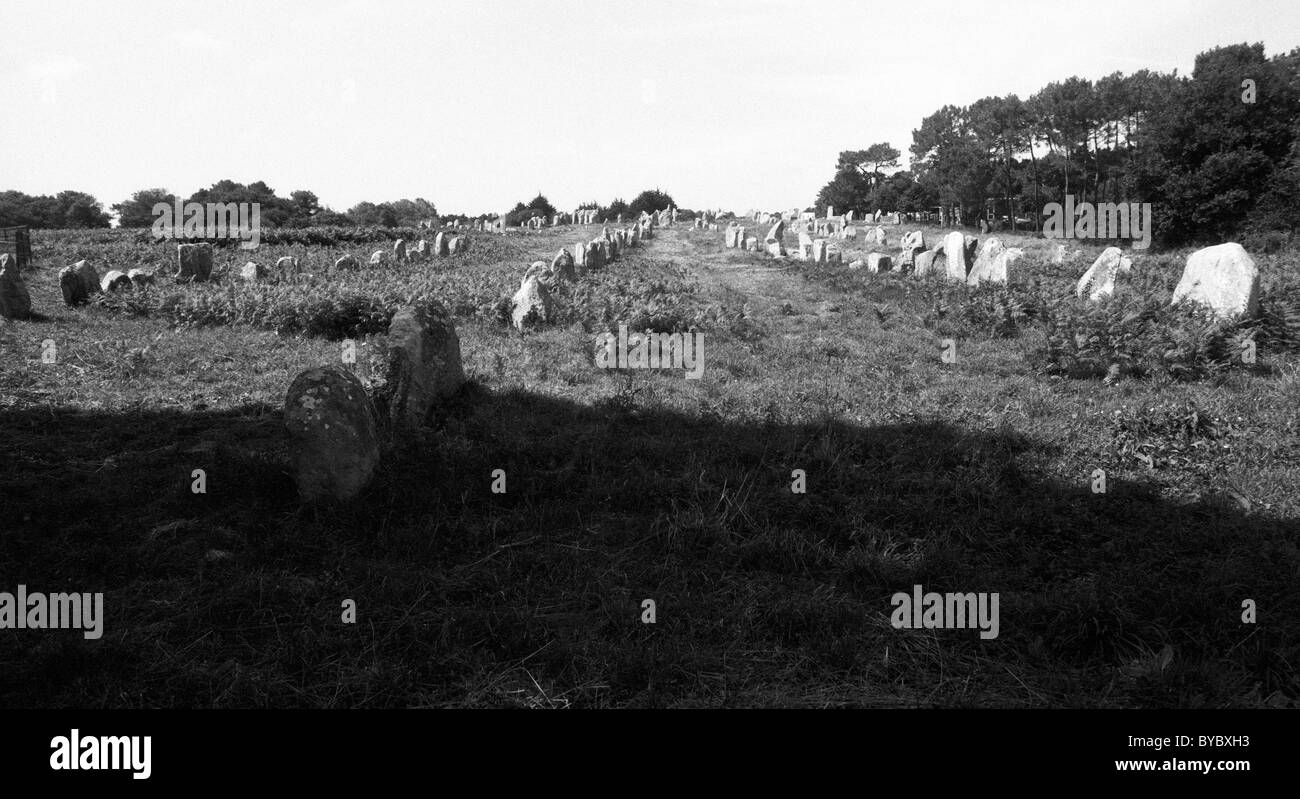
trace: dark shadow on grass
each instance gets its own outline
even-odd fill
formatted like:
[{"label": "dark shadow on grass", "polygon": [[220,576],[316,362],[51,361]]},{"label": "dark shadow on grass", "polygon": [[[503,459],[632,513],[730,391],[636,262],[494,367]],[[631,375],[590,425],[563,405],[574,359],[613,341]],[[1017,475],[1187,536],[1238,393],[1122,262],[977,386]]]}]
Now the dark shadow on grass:
[{"label": "dark shadow on grass", "polygon": [[[342,507],[304,507],[296,500],[277,407],[259,405],[223,412],[101,412],[19,409],[0,418],[1,591],[105,591],[105,637],[89,642],[76,632],[5,631],[0,657],[0,706],[526,706],[981,705],[1220,706],[1294,703],[1300,654],[1297,522],[1243,514],[1231,503],[1171,504],[1143,485],[1111,481],[1108,494],[1092,494],[1087,469],[1068,485],[1025,471],[1026,455],[1050,453],[1047,445],[1008,434],[965,430],[939,420],[866,429],[834,421],[817,424],[744,423],[673,413],[614,399],[589,407],[541,395],[470,388],[430,430],[396,436],[379,476],[360,500]],[[983,642],[973,630],[912,631],[889,627],[890,596],[920,583],[927,590],[1000,593],[1000,636]],[[1243,599],[1256,601],[1260,623],[1241,623]],[[793,469],[806,472],[807,494],[791,493]],[[645,598],[657,602],[655,625],[640,622]],[[356,601],[357,624],[341,622],[344,600]],[[193,493],[194,469],[204,470],[207,493]],[[492,493],[496,469],[505,470],[506,493]]]}]

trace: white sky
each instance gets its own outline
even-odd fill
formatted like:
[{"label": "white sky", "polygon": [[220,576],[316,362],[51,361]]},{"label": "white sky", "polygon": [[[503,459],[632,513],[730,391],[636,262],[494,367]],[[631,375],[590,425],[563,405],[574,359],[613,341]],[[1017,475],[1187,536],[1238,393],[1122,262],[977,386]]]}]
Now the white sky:
[{"label": "white sky", "polygon": [[1014,92],[1026,97],[1049,81],[1148,68],[1190,74],[1196,53],[1218,45],[1263,41],[1269,56],[1300,46],[1300,3],[1290,0],[1177,2],[1134,0],[988,2],[777,2],[773,0],[430,1],[264,0],[232,2],[0,0],[0,187],[41,195],[71,188],[90,192],[107,206],[142,188],[165,187],[184,197],[223,178],[265,181],[282,196],[304,187],[340,211],[359,201],[425,197],[443,212],[497,212],[542,191],[560,209],[661,187],[686,208],[780,209],[808,205],[832,174],[838,152],[886,140],[907,155],[913,128],[938,107]]}]

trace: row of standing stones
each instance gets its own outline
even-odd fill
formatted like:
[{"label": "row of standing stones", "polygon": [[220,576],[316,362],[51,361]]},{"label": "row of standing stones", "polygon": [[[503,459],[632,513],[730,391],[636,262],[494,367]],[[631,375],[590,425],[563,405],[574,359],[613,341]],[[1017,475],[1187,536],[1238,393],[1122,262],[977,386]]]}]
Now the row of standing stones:
[{"label": "row of standing stones", "polygon": [[[285,400],[284,421],[290,440],[290,455],[299,496],[306,502],[346,502],[358,496],[370,482],[382,459],[384,431],[394,434],[426,425],[441,405],[454,396],[466,382],[459,341],[451,316],[441,304],[435,301],[423,306],[404,306],[395,313],[388,331],[385,382],[373,401],[359,379],[341,366],[321,366],[304,371],[292,381]],[[627,250],[653,237],[657,219],[647,219],[625,229],[611,231],[607,226],[596,239],[575,246],[576,257],[564,247],[550,263],[534,261],[525,272],[521,286],[511,300],[512,322],[519,329],[548,322],[555,315],[551,291],[560,282],[575,282],[586,270],[603,268]]]},{"label": "row of standing stones", "polygon": [[450,314],[436,299],[420,306],[410,305],[398,309],[390,323],[386,355],[386,378],[377,402],[371,399],[359,378],[341,366],[318,366],[300,373],[291,383],[285,399],[284,423],[289,436],[293,473],[300,498],[306,502],[346,501],[355,498],[368,485],[381,461],[384,431],[393,436],[426,425],[440,405],[455,395],[465,383],[459,340]]},{"label": "row of standing stones", "polygon": [[542,261],[533,262],[523,275],[520,287],[511,299],[510,308],[512,325],[521,331],[528,327],[545,324],[554,318],[555,310],[552,292],[559,283],[576,281],[579,276],[589,270],[599,269],[619,258],[622,253],[654,237],[658,221],[658,216],[648,215],[629,228],[612,230],[607,226],[603,228],[601,235],[589,242],[579,242],[571,254],[566,247],[560,250],[549,265]]},{"label": "row of standing stones", "polygon": [[[87,303],[96,295],[143,288],[155,284],[155,272],[137,268],[126,271],[110,270],[101,276],[93,265],[86,260],[81,260],[60,270],[58,277],[63,300],[70,307]],[[400,263],[417,263],[460,255],[469,251],[469,238],[465,236],[449,236],[440,232],[430,241],[422,239],[410,246],[402,238],[394,242],[391,253],[377,249],[369,258],[370,266],[383,266],[391,260]],[[0,254],[0,316],[12,320],[28,319],[32,313],[30,294],[20,272],[17,261],[11,254]],[[213,255],[212,244],[204,243],[177,245],[177,270],[171,277],[178,282],[207,282],[212,279]],[[238,278],[245,282],[260,282],[271,274],[263,265],[250,261],[241,268]],[[282,278],[303,273],[299,258],[286,256],[278,259],[274,269]],[[357,270],[362,266],[353,255],[344,255],[335,262],[334,270]]]},{"label": "row of standing stones", "polygon": [[[1025,254],[1020,247],[1007,247],[994,235],[981,242],[956,230],[947,234],[932,248],[927,249],[923,231],[915,230],[901,236],[898,260],[879,252],[868,253],[865,260],[851,261],[848,268],[871,272],[908,271],[918,276],[937,273],[973,287],[985,283],[1007,283],[1015,262]],[[1201,249],[1190,254],[1170,303],[1196,302],[1209,308],[1215,315],[1223,319],[1252,318],[1259,314],[1259,273],[1254,261],[1240,244],[1230,242]],[[1118,247],[1107,247],[1077,282],[1076,296],[1096,302],[1115,293],[1117,278],[1132,271],[1133,261]],[[725,246],[785,258],[789,256],[784,243],[786,220],[778,218],[769,230],[761,247],[756,236],[748,235],[745,227],[732,223],[725,230]],[[799,231],[795,259],[821,264],[842,262],[841,250],[834,242],[809,236],[814,222]],[[883,227],[877,226],[868,230],[866,241],[884,246],[888,243]],[[1065,245],[1057,242],[1049,257],[1051,264],[1062,265],[1067,257]],[[837,230],[841,238],[856,238],[856,229],[845,225]]]}]

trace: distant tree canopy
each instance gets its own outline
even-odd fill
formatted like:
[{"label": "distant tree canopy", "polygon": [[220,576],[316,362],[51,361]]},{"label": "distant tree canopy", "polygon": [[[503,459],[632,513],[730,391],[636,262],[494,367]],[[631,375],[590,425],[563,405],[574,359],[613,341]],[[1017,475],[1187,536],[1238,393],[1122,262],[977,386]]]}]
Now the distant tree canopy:
[{"label": "distant tree canopy", "polygon": [[1190,78],[1144,70],[1127,75],[1117,72],[1095,81],[1074,77],[1047,85],[1024,101],[1016,95],[983,98],[967,106],[946,105],[923,119],[911,138],[911,171],[885,176],[884,171],[897,165],[897,151],[885,143],[839,154],[834,177],[817,195],[816,206],[869,213],[876,208],[905,211],[961,208],[964,220],[980,216],[991,199],[999,216],[1037,218],[1047,202],[1060,202],[1070,193],[1080,202],[1151,202],[1156,237],[1165,245],[1220,241],[1249,232],[1300,228],[1300,48],[1268,59],[1261,44],[1239,44],[1200,53]]},{"label": "distant tree canopy", "polygon": [[519,203],[507,214],[507,225],[518,226],[525,224],[530,218],[539,217],[549,223],[557,212],[555,208],[543,194],[540,193],[527,204]]},{"label": "distant tree canopy", "polygon": [[142,189],[134,193],[130,199],[113,205],[111,209],[119,215],[119,226],[127,228],[135,228],[150,227],[157,218],[153,212],[155,205],[159,203],[163,203],[169,206],[174,206],[177,197],[166,189],[162,188]]},{"label": "distant tree canopy", "polygon": [[875,209],[894,210],[921,210],[929,198],[917,188],[910,172],[902,171],[887,176],[883,170],[887,168],[897,168],[900,152],[886,143],[877,143],[864,150],[844,151],[838,155],[835,177],[819,191],[814,207],[822,209],[830,205],[838,214],[851,210],[860,216],[873,213]]},{"label": "distant tree canopy", "polygon": [[110,226],[110,217],[98,200],[91,195],[79,191],[65,190],[54,196],[42,195],[35,196],[16,191],[0,191],[0,226],[28,226],[34,228],[102,228]]},{"label": "distant tree canopy", "polygon": [[627,207],[627,213],[633,216],[638,216],[644,212],[653,213],[667,209],[676,205],[672,197],[658,189],[642,191]]},{"label": "distant tree canopy", "polygon": [[[438,215],[435,206],[422,198],[400,200],[382,203],[361,202],[344,214],[321,205],[317,194],[308,190],[294,190],[287,198],[277,196],[271,188],[261,181],[245,185],[231,180],[221,180],[209,187],[195,192],[182,201],[204,203],[259,203],[260,223],[269,227],[348,226],[414,226]],[[131,198],[113,206],[122,227],[133,228],[150,227],[156,219],[153,209],[156,203],[174,204],[178,197],[163,187],[136,191]]]}]

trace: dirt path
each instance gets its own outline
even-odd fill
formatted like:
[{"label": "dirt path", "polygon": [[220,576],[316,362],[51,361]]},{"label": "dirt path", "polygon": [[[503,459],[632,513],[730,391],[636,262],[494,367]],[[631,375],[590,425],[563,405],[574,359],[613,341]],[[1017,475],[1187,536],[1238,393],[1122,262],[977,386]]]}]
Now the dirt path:
[{"label": "dirt path", "polygon": [[[797,312],[816,314],[824,301],[839,302],[843,294],[803,280],[797,273],[799,261],[781,260],[754,261],[756,255],[722,248],[722,233],[710,233],[684,229],[660,229],[654,245],[655,254],[687,268],[699,279],[702,295],[709,300],[727,299],[728,290],[742,294],[756,311],[765,312],[788,301]],[[717,248],[709,241],[706,237],[715,237]]]}]

